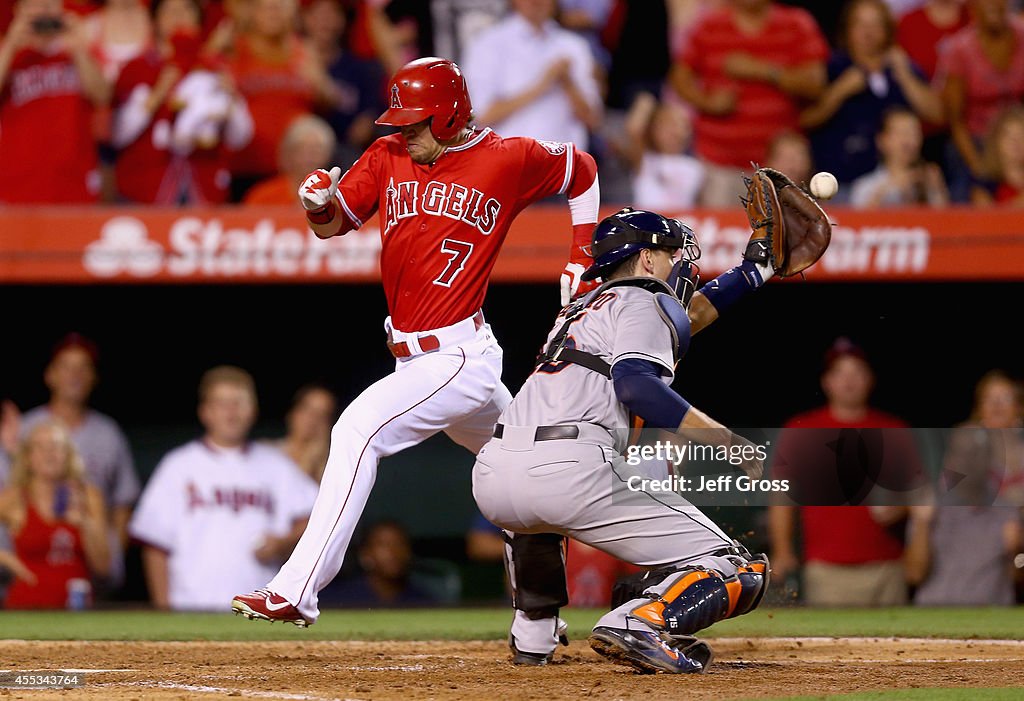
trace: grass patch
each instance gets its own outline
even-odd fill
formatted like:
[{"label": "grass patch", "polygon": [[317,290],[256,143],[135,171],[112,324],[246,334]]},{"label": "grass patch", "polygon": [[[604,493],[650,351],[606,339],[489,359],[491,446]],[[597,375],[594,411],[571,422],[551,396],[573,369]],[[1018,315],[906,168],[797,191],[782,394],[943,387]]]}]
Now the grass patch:
[{"label": "grass patch", "polygon": [[[250,621],[234,615],[138,611],[50,612],[0,612],[0,638],[32,640],[138,640],[171,641],[210,640],[222,641],[281,640],[504,640],[511,620],[511,609],[351,610],[327,610],[315,626],[305,630],[289,625]],[[748,615],[720,623],[701,634],[705,637],[789,637],[850,636],[1024,639],[1024,608],[816,610],[796,608],[792,609],[760,609]],[[582,639],[604,611],[593,609],[566,609],[563,613],[574,639]]]}]

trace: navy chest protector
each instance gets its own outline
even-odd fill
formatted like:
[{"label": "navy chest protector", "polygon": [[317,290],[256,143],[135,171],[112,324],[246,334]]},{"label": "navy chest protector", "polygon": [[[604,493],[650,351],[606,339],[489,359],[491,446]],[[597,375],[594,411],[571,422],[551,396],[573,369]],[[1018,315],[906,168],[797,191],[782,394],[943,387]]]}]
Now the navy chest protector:
[{"label": "navy chest protector", "polygon": [[632,286],[647,290],[653,294],[660,314],[668,326],[672,336],[674,361],[678,363],[688,348],[690,337],[690,322],[686,309],[667,284],[655,278],[641,277],[630,277],[611,281],[602,285],[574,304],[566,311],[566,319],[561,328],[537,359],[536,367],[558,363],[571,363],[579,365],[611,379],[611,365],[599,356],[575,348],[569,336],[570,327],[602,293],[614,287]]}]

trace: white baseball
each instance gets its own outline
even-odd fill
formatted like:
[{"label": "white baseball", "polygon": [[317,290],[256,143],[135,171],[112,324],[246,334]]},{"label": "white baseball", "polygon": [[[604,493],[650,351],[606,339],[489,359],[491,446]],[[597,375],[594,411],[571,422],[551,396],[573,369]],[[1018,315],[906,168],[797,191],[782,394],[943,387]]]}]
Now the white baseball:
[{"label": "white baseball", "polygon": [[817,198],[826,200],[834,197],[838,190],[838,182],[834,175],[828,172],[818,172],[810,179],[810,190],[812,195]]}]

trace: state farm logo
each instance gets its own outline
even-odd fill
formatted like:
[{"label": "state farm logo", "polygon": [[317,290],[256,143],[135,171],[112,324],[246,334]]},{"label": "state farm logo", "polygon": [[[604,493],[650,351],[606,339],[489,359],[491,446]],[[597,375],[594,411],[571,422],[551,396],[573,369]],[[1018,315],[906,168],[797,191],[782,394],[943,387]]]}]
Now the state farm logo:
[{"label": "state farm logo", "polygon": [[153,238],[166,240],[166,245],[150,238],[150,231],[145,222],[133,217],[121,216],[110,219],[102,227],[99,240],[86,246],[82,262],[85,270],[96,277],[107,278],[125,275],[137,278],[163,277],[180,278],[194,277],[215,278],[250,277],[336,276],[373,274],[377,272],[380,250],[379,232],[373,228],[326,240],[319,239],[308,229],[279,227],[270,219],[255,220],[251,227],[226,227],[218,218],[183,217],[172,222],[165,236],[157,235]]},{"label": "state farm logo", "polygon": [[136,277],[150,277],[158,273],[162,267],[164,250],[161,245],[149,240],[146,226],[140,221],[132,217],[123,216],[113,218],[104,225],[101,231],[101,239],[86,246],[83,263],[87,271],[98,277],[112,277],[126,271]]},{"label": "state farm logo", "polygon": [[[927,229],[920,227],[888,226],[868,226],[852,227],[835,225],[833,231],[830,246],[818,265],[826,272],[837,275],[867,273],[919,273],[926,271],[929,258],[931,237]],[[698,235],[702,250],[701,265],[713,270],[727,270],[737,264],[750,236],[750,229],[745,226],[724,226],[714,216],[689,218],[684,215],[681,220],[691,225]]]}]

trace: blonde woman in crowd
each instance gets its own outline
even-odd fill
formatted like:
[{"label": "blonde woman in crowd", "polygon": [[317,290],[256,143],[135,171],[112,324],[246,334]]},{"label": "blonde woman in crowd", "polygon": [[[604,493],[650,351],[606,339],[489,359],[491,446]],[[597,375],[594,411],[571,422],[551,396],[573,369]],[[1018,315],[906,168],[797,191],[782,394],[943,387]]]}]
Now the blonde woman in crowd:
[{"label": "blonde woman in crowd", "polygon": [[68,431],[57,421],[47,421],[33,427],[22,442],[14,458],[10,478],[6,487],[0,494],[0,524],[9,532],[12,549],[0,551],[0,564],[10,570],[15,579],[8,590],[4,604],[5,608],[58,608],[83,606],[85,601],[75,602],[75,594],[81,594],[91,578],[106,576],[110,569],[110,553],[106,527],[106,512],[102,496],[98,489],[85,481],[83,463],[72,443]]}]

